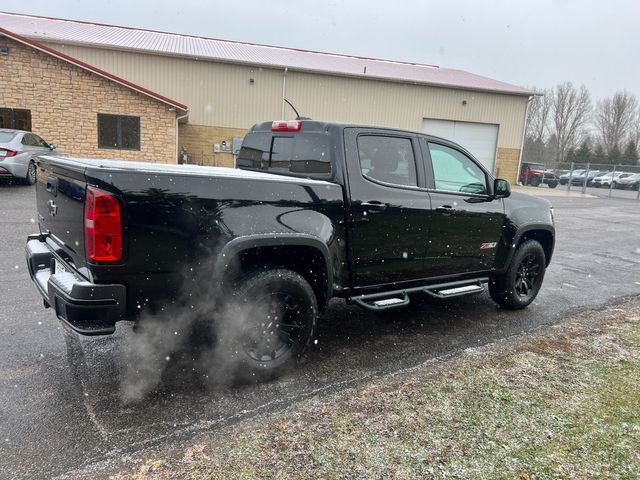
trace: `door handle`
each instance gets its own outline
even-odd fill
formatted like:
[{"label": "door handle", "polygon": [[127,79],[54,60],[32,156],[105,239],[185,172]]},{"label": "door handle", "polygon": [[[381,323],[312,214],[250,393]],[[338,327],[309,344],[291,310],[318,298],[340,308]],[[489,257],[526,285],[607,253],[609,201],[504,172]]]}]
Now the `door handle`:
[{"label": "door handle", "polygon": [[388,206],[388,204],[377,201],[372,201],[368,202],[362,202],[361,205],[363,208],[376,211],[381,211],[385,210]]},{"label": "door handle", "polygon": [[452,206],[448,205],[442,205],[434,209],[437,211],[435,212],[444,213],[451,213],[455,212],[455,210]]}]

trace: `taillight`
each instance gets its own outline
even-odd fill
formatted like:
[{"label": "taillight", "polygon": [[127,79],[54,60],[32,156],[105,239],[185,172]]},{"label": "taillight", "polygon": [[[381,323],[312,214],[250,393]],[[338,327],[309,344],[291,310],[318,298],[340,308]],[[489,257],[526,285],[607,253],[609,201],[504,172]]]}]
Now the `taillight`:
[{"label": "taillight", "polygon": [[289,121],[272,121],[272,132],[297,132],[301,130],[301,120],[291,120]]},{"label": "taillight", "polygon": [[17,152],[12,150],[6,149],[0,149],[0,158],[12,157],[16,155],[17,153]]},{"label": "taillight", "polygon": [[87,187],[85,201],[84,221],[85,225],[85,250],[87,259],[97,262],[110,262],[122,260],[122,234],[121,209],[117,198],[110,194],[92,187]]}]

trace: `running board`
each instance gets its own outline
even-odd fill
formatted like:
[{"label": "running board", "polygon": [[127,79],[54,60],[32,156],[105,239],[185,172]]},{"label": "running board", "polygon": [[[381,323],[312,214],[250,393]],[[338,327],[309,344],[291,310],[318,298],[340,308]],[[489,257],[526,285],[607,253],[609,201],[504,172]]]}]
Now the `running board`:
[{"label": "running board", "polygon": [[471,284],[453,287],[439,288],[425,288],[424,291],[431,296],[438,298],[450,298],[455,297],[475,294],[484,292],[484,288],[481,281],[478,281]]},{"label": "running board", "polygon": [[399,291],[401,292],[396,292],[367,295],[364,295],[350,299],[352,302],[365,309],[377,311],[400,307],[408,305],[410,301],[409,297],[406,291]]},{"label": "running board", "polygon": [[431,285],[401,290],[384,292],[350,297],[348,301],[368,310],[378,311],[406,306],[410,303],[409,293],[416,292],[423,292],[437,298],[450,298],[481,293],[484,289],[483,284],[489,281],[489,277],[481,277],[472,279]]}]

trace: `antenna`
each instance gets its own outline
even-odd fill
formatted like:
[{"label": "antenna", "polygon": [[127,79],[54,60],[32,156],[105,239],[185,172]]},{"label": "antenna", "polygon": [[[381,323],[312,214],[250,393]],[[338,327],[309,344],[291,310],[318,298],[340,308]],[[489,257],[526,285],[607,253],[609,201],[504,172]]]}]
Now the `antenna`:
[{"label": "antenna", "polygon": [[300,116],[298,112],[291,102],[290,102],[285,98],[282,99],[293,109],[296,114],[296,120],[300,119]]},{"label": "antenna", "polygon": [[292,103],[285,98],[282,99],[293,109],[296,114],[296,120],[310,120],[310,118],[308,117],[301,117],[300,115]]}]

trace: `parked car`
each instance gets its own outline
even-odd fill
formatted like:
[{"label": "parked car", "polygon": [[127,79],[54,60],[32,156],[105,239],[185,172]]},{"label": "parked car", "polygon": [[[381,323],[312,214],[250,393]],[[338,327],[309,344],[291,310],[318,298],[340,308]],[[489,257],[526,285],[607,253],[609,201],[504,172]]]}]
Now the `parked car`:
[{"label": "parked car", "polygon": [[584,172],[578,175],[572,176],[571,181],[571,185],[578,186],[583,186],[585,183],[585,175],[586,177],[586,186],[592,186],[593,179],[598,176],[603,175],[610,172],[605,171],[593,170],[589,170],[587,173],[586,169]]},{"label": "parked car", "polygon": [[631,189],[638,190],[640,187],[640,173],[636,173],[638,174],[633,174],[628,176],[624,178],[619,178],[616,182],[615,188],[626,189]]},{"label": "parked car", "polygon": [[559,176],[559,183],[562,185],[566,185],[569,183],[569,179],[574,177],[575,176],[582,175],[587,170],[583,169],[576,169],[572,171],[567,171],[566,173]]},{"label": "parked car", "polygon": [[597,188],[600,187],[607,187],[611,186],[612,178],[615,187],[616,181],[620,178],[624,178],[632,175],[631,173],[621,172],[609,172],[607,173],[593,178],[592,182],[592,186]]},{"label": "parked car", "polygon": [[53,144],[49,144],[37,135],[27,131],[7,129],[0,129],[0,178],[15,178],[29,185],[33,185],[36,180],[36,170],[35,157],[40,154],[49,153],[57,147]]},{"label": "parked car", "polygon": [[544,164],[522,162],[518,181],[523,185],[530,185],[536,187],[542,184],[546,184],[551,188],[556,188],[559,182],[558,179],[554,173],[548,170],[545,170]]},{"label": "parked car", "polygon": [[385,128],[297,120],[262,123],[249,129],[237,159],[239,169],[64,158],[46,155],[39,157],[36,193],[39,233],[29,236],[26,246],[28,269],[39,293],[60,319],[77,332],[88,335],[113,334],[118,320],[138,318],[139,312],[159,312],[171,305],[185,305],[180,315],[196,312],[201,322],[216,330],[217,352],[227,352],[239,375],[260,378],[276,376],[299,357],[313,338],[319,317],[332,297],[340,297],[369,311],[407,306],[414,291],[440,298],[451,298],[483,292],[486,283],[492,299],[506,309],[523,309],[536,298],[554,251],[555,231],[551,206],[547,200],[511,191],[508,181],[494,178],[479,161],[456,143],[424,134]]}]

